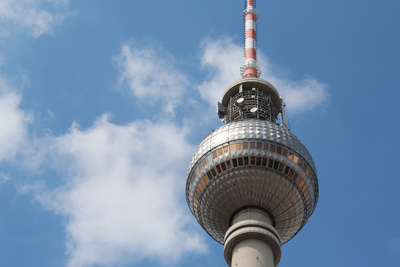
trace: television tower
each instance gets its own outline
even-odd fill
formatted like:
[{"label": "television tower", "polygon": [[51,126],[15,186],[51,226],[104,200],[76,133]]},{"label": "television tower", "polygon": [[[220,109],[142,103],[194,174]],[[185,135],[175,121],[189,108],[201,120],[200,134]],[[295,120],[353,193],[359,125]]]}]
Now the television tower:
[{"label": "television tower", "polygon": [[[242,79],[236,81],[227,87],[218,106],[218,115],[226,124],[207,135],[196,150],[189,165],[186,186],[186,196],[189,207],[194,216],[207,233],[218,242],[224,245],[224,254],[226,262],[232,267],[253,267],[257,266],[272,267],[277,266],[281,257],[281,245],[292,239],[304,226],[316,207],[319,192],[316,169],[312,157],[301,141],[288,129],[283,100],[273,85],[259,77],[261,72],[257,62],[256,35],[256,24],[258,17],[255,0],[246,0],[245,9],[242,15],[245,22],[245,62],[241,68]],[[281,116],[282,124],[277,123],[278,116]]]}]

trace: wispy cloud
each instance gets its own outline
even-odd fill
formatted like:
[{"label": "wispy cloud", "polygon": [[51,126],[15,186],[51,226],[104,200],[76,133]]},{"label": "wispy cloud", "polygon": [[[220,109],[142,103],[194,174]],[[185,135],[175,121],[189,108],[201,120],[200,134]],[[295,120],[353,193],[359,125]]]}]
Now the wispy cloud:
[{"label": "wispy cloud", "polygon": [[68,4],[68,0],[58,0],[60,1],[52,0],[0,0],[0,24],[2,28],[0,31],[1,34],[9,34],[17,29],[22,29],[27,30],[30,34],[36,38],[44,34],[52,31],[54,27],[64,20],[68,15],[66,8]]},{"label": "wispy cloud", "polygon": [[126,88],[137,98],[150,104],[160,104],[163,111],[173,114],[176,106],[181,103],[185,90],[189,83],[187,78],[178,67],[176,60],[173,56],[163,50],[162,48],[155,45],[150,41],[146,43],[140,42],[133,40],[123,45],[119,56],[114,59],[115,64],[120,71],[119,84],[122,88]]},{"label": "wispy cloud", "polygon": [[[216,107],[216,103],[221,100],[224,91],[228,85],[236,80],[241,78],[239,70],[243,60],[243,47],[234,43],[231,38],[226,37],[219,39],[206,39],[202,45],[202,53],[201,60],[203,68],[210,74],[209,79],[205,80],[198,88],[201,95],[209,104]],[[327,85],[318,81],[312,77],[306,77],[300,80],[293,80],[287,77],[280,71],[270,63],[267,56],[259,51],[259,61],[262,71],[261,78],[265,79],[274,85],[285,100],[289,110],[291,110],[291,114],[305,112],[325,103],[329,96],[327,90]]]},{"label": "wispy cloud", "polygon": [[208,72],[208,77],[197,87],[202,98],[208,102],[213,107],[217,108],[217,102],[221,101],[223,92],[229,84],[240,78],[240,67],[243,63],[243,47],[240,46],[234,43],[230,37],[226,37],[219,39],[207,39],[202,42],[201,47],[201,65],[204,71]]},{"label": "wispy cloud", "polygon": [[0,172],[0,185],[10,180],[9,174],[4,172]]},{"label": "wispy cloud", "polygon": [[61,172],[67,173],[66,181],[63,186],[50,190],[38,191],[37,199],[47,208],[67,218],[67,232],[70,261],[69,267],[100,265],[116,265],[145,258],[158,259],[164,262],[173,262],[180,259],[186,252],[201,252],[205,250],[205,246],[200,236],[188,230],[190,226],[190,219],[182,202],[182,183],[186,174],[186,165],[181,163],[189,161],[193,148],[186,140],[186,130],[169,123],[155,123],[147,121],[138,121],[122,126],[109,122],[108,116],[104,115],[89,129],[82,131],[75,124],[66,135],[48,139],[48,155],[52,160],[52,165],[57,166]]},{"label": "wispy cloud", "polygon": [[4,160],[8,161],[14,158],[17,153],[21,152],[22,148],[28,143],[28,126],[32,119],[32,115],[20,108],[21,98],[21,94],[15,89],[11,83],[0,76],[0,148],[0,161]]}]

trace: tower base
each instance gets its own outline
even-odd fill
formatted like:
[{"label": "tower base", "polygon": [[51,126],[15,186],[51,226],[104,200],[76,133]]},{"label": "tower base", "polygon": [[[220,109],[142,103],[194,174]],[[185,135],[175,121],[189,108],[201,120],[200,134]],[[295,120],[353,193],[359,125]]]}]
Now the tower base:
[{"label": "tower base", "polygon": [[224,249],[224,255],[226,261],[230,267],[257,267],[261,266],[268,267],[274,267],[279,264],[281,256],[281,244],[278,232],[276,230],[272,225],[272,221],[268,214],[260,209],[254,208],[248,208],[239,212],[238,212],[232,221],[232,225],[228,230],[225,236]]}]

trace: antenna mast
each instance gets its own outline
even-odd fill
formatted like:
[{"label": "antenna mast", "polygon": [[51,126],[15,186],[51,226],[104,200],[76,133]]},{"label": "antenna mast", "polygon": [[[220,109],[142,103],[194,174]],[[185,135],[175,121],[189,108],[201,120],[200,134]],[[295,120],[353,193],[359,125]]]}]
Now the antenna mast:
[{"label": "antenna mast", "polygon": [[241,67],[240,71],[243,78],[252,77],[259,77],[261,73],[261,70],[257,63],[257,49],[256,44],[257,46],[256,31],[256,23],[258,19],[259,15],[256,9],[256,0],[246,0],[245,9],[242,14],[242,17],[245,23],[245,63]]}]

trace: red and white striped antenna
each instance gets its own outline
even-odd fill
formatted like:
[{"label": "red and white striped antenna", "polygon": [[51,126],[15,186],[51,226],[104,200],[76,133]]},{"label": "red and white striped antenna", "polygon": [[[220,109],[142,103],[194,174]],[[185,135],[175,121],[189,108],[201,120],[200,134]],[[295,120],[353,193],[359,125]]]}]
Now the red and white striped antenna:
[{"label": "red and white striped antenna", "polygon": [[257,63],[257,50],[256,43],[257,45],[256,32],[256,23],[258,19],[259,15],[256,9],[256,0],[245,0],[246,2],[245,9],[242,14],[242,17],[245,23],[245,63],[241,67],[240,71],[243,78],[254,77],[259,77],[261,73],[261,70]]}]

